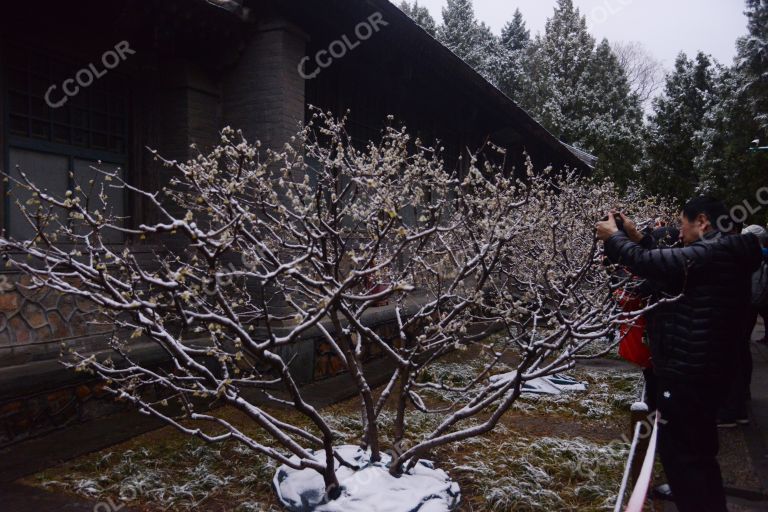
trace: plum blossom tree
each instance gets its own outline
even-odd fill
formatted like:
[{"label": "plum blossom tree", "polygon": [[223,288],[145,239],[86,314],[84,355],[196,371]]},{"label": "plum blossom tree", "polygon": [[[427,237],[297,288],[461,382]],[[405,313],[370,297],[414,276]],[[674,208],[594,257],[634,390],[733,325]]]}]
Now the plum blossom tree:
[{"label": "plum blossom tree", "polygon": [[[315,110],[305,128],[280,151],[262,150],[231,129],[222,130],[220,146],[187,162],[162,161],[173,177],[166,188],[153,192],[139,189],[115,172],[102,172],[103,180],[77,186],[58,198],[20,174],[14,188],[30,195],[27,203],[18,202],[37,235],[31,241],[0,237],[0,248],[9,266],[31,277],[32,287],[47,287],[93,301],[115,325],[110,358],[75,351],[64,358],[65,364],[103,377],[109,392],[187,434],[212,443],[233,440],[292,469],[319,473],[325,486],[313,505],[341,499],[348,491],[338,479],[338,470],[359,471],[362,465],[344,456],[326,416],[307,401],[291,370],[291,346],[311,331],[328,343],[353,380],[362,420],[359,442],[372,465],[384,460],[390,475],[406,478],[433,449],[491,431],[520,395],[526,381],[570,369],[579,358],[595,357],[612,349],[610,338],[618,323],[631,322],[644,311],[624,313],[615,306],[614,291],[621,286],[602,262],[592,228],[607,208],[618,207],[637,218],[654,219],[665,212],[651,201],[623,204],[610,183],[594,184],[572,172],[528,171],[525,180],[515,181],[493,165],[468,154],[463,169],[448,171],[439,153],[390,123],[379,141],[356,147],[345,130],[345,120]],[[452,351],[469,349],[485,355],[488,361],[464,387],[425,377],[434,364]],[[147,201],[157,214],[156,221],[133,225],[111,212],[108,193],[112,187]],[[383,353],[393,368],[387,384],[375,392],[363,369],[363,353],[371,345]],[[397,340],[387,339],[366,321],[366,313],[386,301],[397,328]],[[162,348],[171,366],[160,369],[136,361],[130,348],[143,339]],[[241,412],[272,441],[262,443],[211,406],[222,403]],[[413,440],[405,414],[414,410],[442,418],[437,427]],[[159,251],[150,263],[135,254],[141,240],[175,240],[182,250]],[[303,416],[312,428],[301,428],[278,414],[285,405]],[[436,404],[425,396],[432,390],[452,392],[452,402]],[[499,380],[501,361],[513,361],[516,371]],[[136,242],[119,246],[109,243],[115,231]],[[394,427],[381,429],[384,410],[394,412]],[[152,386],[166,391],[162,398],[145,392]],[[391,458],[382,452],[394,446]]]}]

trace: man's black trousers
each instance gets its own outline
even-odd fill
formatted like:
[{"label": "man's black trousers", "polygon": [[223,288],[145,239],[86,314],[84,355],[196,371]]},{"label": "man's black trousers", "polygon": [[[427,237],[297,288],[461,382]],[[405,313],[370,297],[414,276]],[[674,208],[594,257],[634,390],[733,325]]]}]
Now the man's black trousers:
[{"label": "man's black trousers", "polygon": [[720,469],[716,458],[719,447],[717,424],[718,406],[723,398],[724,389],[723,382],[690,383],[658,377],[657,404],[661,416],[658,441],[658,451],[679,512],[727,512]]}]

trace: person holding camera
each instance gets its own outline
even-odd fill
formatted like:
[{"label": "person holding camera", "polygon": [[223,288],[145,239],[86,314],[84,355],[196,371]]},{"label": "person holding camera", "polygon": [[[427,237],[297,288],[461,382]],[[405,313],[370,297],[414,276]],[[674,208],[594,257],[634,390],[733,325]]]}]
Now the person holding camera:
[{"label": "person holding camera", "polygon": [[657,404],[660,415],[658,443],[659,454],[679,512],[727,512],[719,465],[716,459],[718,449],[717,414],[736,367],[736,345],[740,340],[734,338],[733,322],[745,316],[750,304],[752,274],[763,260],[759,240],[753,234],[729,236],[718,229],[718,220],[729,219],[725,205],[714,198],[701,196],[690,200],[682,210],[680,234],[684,248],[647,249],[639,244],[632,221],[621,214],[616,214],[623,224],[623,231],[618,228],[614,212],[596,225],[596,237],[603,241],[606,256],[614,263],[626,266],[633,274],[652,281],[663,296],[680,298],[659,305],[647,319],[653,367],[657,383]]}]

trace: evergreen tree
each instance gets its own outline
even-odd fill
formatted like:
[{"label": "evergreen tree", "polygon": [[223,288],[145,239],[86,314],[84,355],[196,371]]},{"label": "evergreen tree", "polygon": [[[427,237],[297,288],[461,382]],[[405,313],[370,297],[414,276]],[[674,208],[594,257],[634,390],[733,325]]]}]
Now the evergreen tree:
[{"label": "evergreen tree", "polygon": [[[694,161],[699,180],[699,192],[708,193],[721,198],[730,204],[738,204],[755,196],[755,191],[765,184],[765,170],[768,166],[768,154],[747,152],[750,143],[761,130],[747,98],[748,90],[745,86],[748,79],[736,68],[721,70],[716,80],[703,121],[703,127],[695,136],[695,146],[702,149]],[[751,220],[764,224],[768,216],[765,211],[760,211],[758,217]]]},{"label": "evergreen tree", "polygon": [[437,30],[437,39],[487,79],[495,83],[496,77],[494,72],[499,64],[501,54],[498,39],[492,32],[488,26],[478,21],[475,16],[472,0],[447,0],[447,5],[442,11],[443,23]]},{"label": "evergreen tree", "polygon": [[[765,143],[768,139],[768,1],[747,0],[748,34],[737,41],[737,58],[734,67],[721,71],[709,100],[702,128],[696,135],[696,144],[702,149],[695,161],[696,170],[699,174],[700,190],[722,197],[732,204],[737,204],[754,197],[756,191],[765,184],[765,170],[768,166],[768,154],[746,152],[752,140],[757,139]],[[750,221],[764,223],[768,218],[768,212],[761,211]]]},{"label": "evergreen tree", "polygon": [[621,186],[627,186],[636,177],[635,172],[642,156],[642,108],[637,95],[633,93],[625,71],[606,39],[596,47],[594,39],[588,32],[585,18],[570,0],[559,0],[553,15],[547,22],[544,34],[532,41],[525,63],[525,82],[518,97],[519,103],[528,110],[551,132],[566,142],[599,156],[597,174],[610,177]]},{"label": "evergreen tree", "polygon": [[[595,40],[588,32],[585,18],[570,0],[558,0],[553,16],[547,22],[544,34],[532,41],[521,12],[517,10],[512,19],[505,25],[500,38],[494,36],[489,27],[476,19],[471,0],[447,0],[447,5],[443,10],[443,24],[438,28],[437,36],[440,41],[527,110],[553,134],[599,157],[598,173],[609,176],[621,185],[627,186],[633,177],[642,154],[642,110],[637,95],[633,93],[625,72],[606,40],[595,48]],[[416,5],[402,7],[413,13]]]},{"label": "evergreen tree", "polygon": [[571,138],[582,148],[590,152],[599,158],[596,172],[601,176],[611,177],[622,189],[628,187],[636,178],[635,169],[642,156],[643,146],[642,134],[643,126],[643,113],[641,103],[638,96],[634,94],[625,72],[608,41],[604,39],[595,49],[577,87],[578,108],[565,125],[566,135]]},{"label": "evergreen tree", "polygon": [[595,44],[594,40],[587,30],[586,20],[574,6],[571,0],[558,0],[553,17],[547,20],[543,36],[536,36],[527,67],[532,87],[522,102],[544,126],[556,135],[562,135],[568,138],[573,136],[568,131],[568,122],[578,110],[578,99],[577,94],[582,76],[590,60]]},{"label": "evergreen tree", "polygon": [[403,0],[399,8],[432,36],[435,37],[437,32],[437,24],[427,8],[419,5],[418,0],[415,0],[412,5],[407,1]]},{"label": "evergreen tree", "polygon": [[674,71],[667,76],[664,92],[662,96],[654,101],[654,112],[651,116],[648,134],[646,157],[641,168],[642,179],[648,192],[677,198],[681,203],[693,195],[699,188],[700,182],[695,162],[702,152],[702,147],[696,135],[704,128],[704,118],[711,104],[715,83],[715,71],[711,58],[702,53],[697,54],[695,60],[691,60],[682,52],[677,58]]},{"label": "evergreen tree", "polygon": [[747,0],[747,8],[746,13],[748,21],[748,35],[740,39],[737,43],[738,54],[737,67],[744,77],[744,85],[747,90],[746,98],[752,106],[754,116],[764,131],[768,131],[768,0]]},{"label": "evergreen tree", "polygon": [[499,85],[499,71],[505,63],[505,53],[498,37],[492,31],[490,27],[483,22],[479,22],[477,26],[477,32],[478,50],[481,56],[481,64],[475,69],[489,81],[498,87]]},{"label": "evergreen tree", "polygon": [[506,24],[502,30],[499,49],[500,55],[496,72],[496,81],[500,90],[514,100],[519,101],[524,98],[524,90],[530,88],[530,84],[527,78],[526,62],[527,62],[531,39],[530,32],[527,28],[521,12],[518,8],[514,14],[513,19]]},{"label": "evergreen tree", "polygon": [[526,49],[530,42],[530,31],[528,30],[522,14],[518,8],[515,12],[512,19],[503,27],[501,37],[501,43],[504,48],[511,51],[518,51]]}]

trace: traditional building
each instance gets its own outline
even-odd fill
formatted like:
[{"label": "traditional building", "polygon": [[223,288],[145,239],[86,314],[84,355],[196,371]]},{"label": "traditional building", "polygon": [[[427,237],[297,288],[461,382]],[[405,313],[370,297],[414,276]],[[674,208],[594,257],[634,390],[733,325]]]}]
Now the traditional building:
[{"label": "traditional building", "polygon": [[[548,166],[586,169],[590,166],[538,124],[530,116],[386,0],[81,0],[70,2],[43,0],[4,4],[0,18],[0,168],[14,174],[18,165],[35,181],[60,194],[70,187],[70,172],[80,180],[95,176],[89,167],[98,161],[103,168],[119,168],[128,180],[144,188],[157,188],[164,180],[164,172],[146,148],[156,149],[167,158],[181,160],[191,156],[191,143],[204,150],[217,142],[219,129],[226,125],[243,130],[248,139],[260,139],[266,146],[279,146],[297,131],[311,104],[338,114],[350,110],[350,132],[361,143],[378,136],[387,115],[393,115],[424,141],[444,145],[449,165],[457,165],[459,152],[482,148],[486,140],[508,149],[507,172],[522,168],[524,151],[538,169]],[[89,383],[76,380],[57,363],[61,343],[96,349],[103,346],[103,325],[93,321],[96,314],[87,304],[50,292],[28,293],[10,273],[0,278],[0,445],[30,431],[54,427],[84,412],[84,402],[95,392]],[[10,236],[23,237],[30,234],[4,185],[0,224]],[[311,342],[303,360],[308,367],[304,380],[320,378],[333,369],[333,362],[324,361],[322,348]],[[115,194],[110,201],[135,224],[146,218],[147,207],[131,198]]]}]

